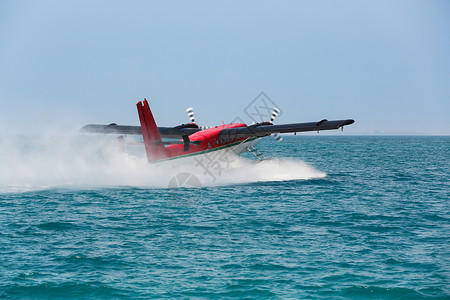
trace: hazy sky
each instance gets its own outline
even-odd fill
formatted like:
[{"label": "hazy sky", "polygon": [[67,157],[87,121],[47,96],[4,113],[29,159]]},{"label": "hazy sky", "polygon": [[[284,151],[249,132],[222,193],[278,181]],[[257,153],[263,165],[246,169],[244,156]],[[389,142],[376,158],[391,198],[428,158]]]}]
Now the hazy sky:
[{"label": "hazy sky", "polygon": [[135,103],[145,97],[149,100],[159,126],[177,125],[189,121],[184,110],[193,105],[197,121],[200,125],[214,125],[243,115],[243,109],[263,90],[284,112],[278,121],[282,123],[348,118],[354,118],[357,123],[347,128],[346,133],[409,133],[450,134],[450,1],[391,1],[224,1],[220,4],[215,1],[36,1],[3,0],[0,4],[0,134],[60,130],[73,132],[86,123],[115,123],[138,125]]}]

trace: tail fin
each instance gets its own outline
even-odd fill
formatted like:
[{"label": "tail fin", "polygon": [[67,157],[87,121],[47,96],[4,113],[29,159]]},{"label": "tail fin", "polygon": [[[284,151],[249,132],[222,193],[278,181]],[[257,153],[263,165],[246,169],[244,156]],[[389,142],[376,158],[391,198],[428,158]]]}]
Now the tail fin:
[{"label": "tail fin", "polygon": [[162,144],[162,140],[158,129],[147,101],[148,100],[144,99],[143,104],[140,100],[137,104],[137,108],[141,125],[142,133],[147,156],[149,162],[151,162],[162,159],[167,158],[165,148],[166,147]]}]

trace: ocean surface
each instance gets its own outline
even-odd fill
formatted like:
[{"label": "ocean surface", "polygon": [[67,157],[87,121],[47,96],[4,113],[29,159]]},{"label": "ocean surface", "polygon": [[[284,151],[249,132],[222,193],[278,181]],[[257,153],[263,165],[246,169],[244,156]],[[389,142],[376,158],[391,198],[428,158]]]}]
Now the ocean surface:
[{"label": "ocean surface", "polygon": [[450,137],[410,136],[288,136],[279,144],[272,138],[265,138],[257,148],[270,159],[259,163],[251,161],[251,152],[231,162],[212,157],[186,166],[148,166],[139,145],[129,147],[125,155],[110,138],[90,136],[2,137],[0,143],[0,299],[110,299],[188,298],[305,299],[450,299]]}]

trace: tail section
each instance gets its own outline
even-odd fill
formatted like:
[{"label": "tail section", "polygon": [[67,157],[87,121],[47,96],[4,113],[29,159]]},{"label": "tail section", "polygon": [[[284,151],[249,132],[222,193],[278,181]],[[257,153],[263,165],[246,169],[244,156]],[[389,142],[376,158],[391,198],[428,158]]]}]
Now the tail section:
[{"label": "tail section", "polygon": [[158,129],[147,101],[145,98],[143,102],[139,101],[137,104],[137,108],[141,125],[142,133],[147,156],[149,163],[157,160],[163,159],[167,157],[165,147],[162,143],[162,140]]}]

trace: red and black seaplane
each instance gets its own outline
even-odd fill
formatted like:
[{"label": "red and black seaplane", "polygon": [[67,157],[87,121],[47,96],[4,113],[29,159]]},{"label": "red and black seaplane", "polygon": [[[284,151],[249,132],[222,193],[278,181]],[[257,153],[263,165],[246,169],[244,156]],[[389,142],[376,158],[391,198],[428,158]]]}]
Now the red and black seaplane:
[{"label": "red and black seaplane", "polygon": [[140,122],[140,126],[126,126],[113,123],[106,125],[89,124],[82,128],[80,132],[121,135],[118,140],[123,140],[123,135],[142,135],[147,156],[149,162],[155,162],[176,159],[205,154],[215,151],[225,151],[237,154],[247,151],[253,152],[254,145],[258,143],[263,136],[277,135],[283,133],[293,133],[311,131],[317,131],[338,129],[355,122],[351,119],[329,121],[325,119],[317,122],[298,123],[274,125],[273,121],[280,111],[279,109],[274,107],[269,121],[247,125],[243,123],[231,123],[208,128],[201,128],[194,121],[194,116],[192,108],[187,109],[191,122],[173,127],[157,127],[156,123],[148,103],[146,99],[137,103],[137,108]]}]

